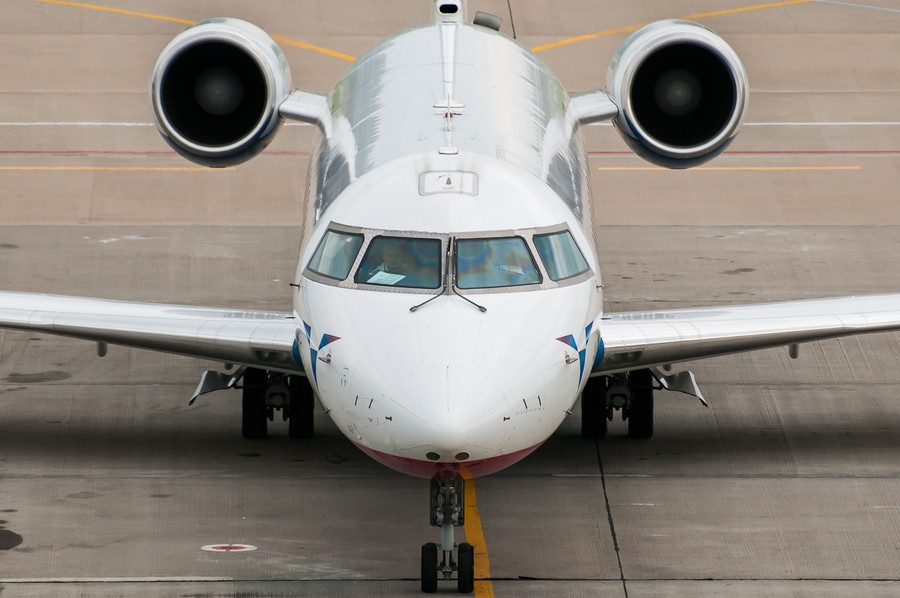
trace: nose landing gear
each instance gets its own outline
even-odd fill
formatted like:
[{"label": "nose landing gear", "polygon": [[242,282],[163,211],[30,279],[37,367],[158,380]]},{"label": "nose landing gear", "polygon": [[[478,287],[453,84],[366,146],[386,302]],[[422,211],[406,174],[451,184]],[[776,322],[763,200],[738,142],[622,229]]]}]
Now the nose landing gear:
[{"label": "nose landing gear", "polygon": [[[422,546],[421,555],[421,590],[426,593],[436,593],[438,579],[449,581],[457,572],[458,593],[470,593],[474,591],[474,549],[472,545],[464,542],[456,546],[454,538],[454,527],[464,526],[465,508],[465,480],[457,474],[453,477],[436,477],[431,480],[429,496],[431,525],[441,528],[441,544],[429,543]],[[452,557],[455,548],[457,560]]]},{"label": "nose landing gear", "polygon": [[582,395],[582,436],[586,438],[604,438],[607,432],[607,421],[612,421],[615,410],[621,410],[622,416],[628,423],[628,434],[630,438],[645,439],[653,436],[653,405],[654,377],[650,369],[632,371],[626,374],[589,378]]}]

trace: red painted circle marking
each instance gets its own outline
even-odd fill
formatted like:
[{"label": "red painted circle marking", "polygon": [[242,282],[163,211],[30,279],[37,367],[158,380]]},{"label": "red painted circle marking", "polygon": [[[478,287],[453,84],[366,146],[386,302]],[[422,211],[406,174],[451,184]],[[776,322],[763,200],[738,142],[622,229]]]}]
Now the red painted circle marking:
[{"label": "red painted circle marking", "polygon": [[257,550],[257,547],[252,545],[246,544],[223,543],[219,544],[213,544],[202,546],[200,550],[212,552],[244,552]]}]

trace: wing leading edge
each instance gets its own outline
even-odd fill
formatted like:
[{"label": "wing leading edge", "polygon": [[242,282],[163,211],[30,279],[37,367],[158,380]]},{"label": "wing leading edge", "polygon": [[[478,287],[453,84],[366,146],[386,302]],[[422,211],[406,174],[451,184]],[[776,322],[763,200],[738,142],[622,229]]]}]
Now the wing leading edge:
[{"label": "wing leading edge", "polygon": [[92,299],[26,293],[0,292],[0,328],[40,332],[88,340],[104,344],[114,344],[236,364],[295,374],[303,374],[296,342],[297,329],[303,325],[292,313],[220,309]]},{"label": "wing leading edge", "polygon": [[[606,313],[600,322],[601,350],[592,374],[606,374],[670,364],[697,359],[860,334],[900,330],[900,294],[895,294],[672,310]],[[25,293],[0,292],[0,328],[34,331],[104,343],[164,352],[302,375],[303,371],[296,344],[297,330],[302,324],[292,313],[233,310],[93,299]]]},{"label": "wing leading edge", "polygon": [[600,322],[601,346],[593,375],[608,374],[710,357],[860,334],[900,330],[900,294],[866,296],[782,302],[765,304],[654,311],[625,312],[605,314]]}]

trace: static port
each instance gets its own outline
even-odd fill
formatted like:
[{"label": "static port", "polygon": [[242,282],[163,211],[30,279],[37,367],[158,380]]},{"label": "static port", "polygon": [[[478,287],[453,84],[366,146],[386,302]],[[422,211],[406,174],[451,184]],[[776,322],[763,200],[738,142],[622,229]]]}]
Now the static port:
[{"label": "static port", "polygon": [[432,461],[436,461],[440,459],[440,455],[434,452],[429,452],[426,454],[426,458]]}]

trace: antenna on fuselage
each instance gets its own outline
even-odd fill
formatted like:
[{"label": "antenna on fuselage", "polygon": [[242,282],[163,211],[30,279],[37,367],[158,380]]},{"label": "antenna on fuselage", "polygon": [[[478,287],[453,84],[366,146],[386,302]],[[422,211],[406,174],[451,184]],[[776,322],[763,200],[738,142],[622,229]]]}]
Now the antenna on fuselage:
[{"label": "antenna on fuselage", "polygon": [[465,0],[436,0],[435,20],[439,26],[441,39],[442,61],[442,77],[444,93],[446,99],[433,105],[445,119],[444,131],[445,145],[439,149],[439,153],[445,155],[458,155],[458,149],[452,144],[453,125],[452,120],[453,116],[462,114],[465,104],[453,99],[455,79],[455,55],[457,30],[460,23],[464,22],[465,16]]},{"label": "antenna on fuselage", "polygon": [[452,119],[453,115],[452,100],[450,94],[447,97],[446,105],[449,107],[445,109],[445,125],[444,129],[445,145],[439,149],[439,153],[443,155],[454,155],[458,154],[458,149],[454,147],[452,142],[453,126]]}]

